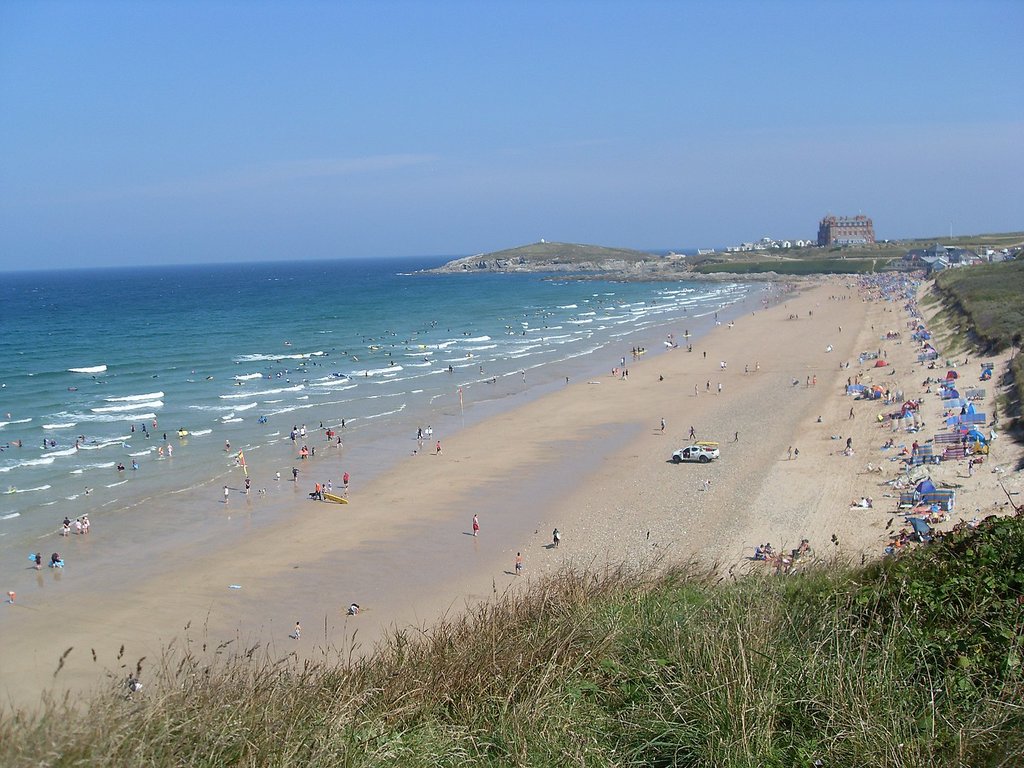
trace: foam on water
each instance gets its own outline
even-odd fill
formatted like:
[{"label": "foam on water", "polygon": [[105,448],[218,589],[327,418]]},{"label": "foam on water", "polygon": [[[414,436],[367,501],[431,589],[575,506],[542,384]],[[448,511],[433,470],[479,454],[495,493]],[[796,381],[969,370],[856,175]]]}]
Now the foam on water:
[{"label": "foam on water", "polygon": [[133,395],[114,397],[109,397],[103,398],[108,402],[124,402],[147,401],[153,401],[162,399],[164,396],[164,392],[161,391],[152,393]]},{"label": "foam on water", "polygon": [[[135,402],[128,402],[115,406],[105,406],[90,409],[92,413],[122,413],[127,411],[144,410],[150,410],[164,407],[164,403],[160,400],[155,401]],[[137,418],[133,413],[129,418]]]}]

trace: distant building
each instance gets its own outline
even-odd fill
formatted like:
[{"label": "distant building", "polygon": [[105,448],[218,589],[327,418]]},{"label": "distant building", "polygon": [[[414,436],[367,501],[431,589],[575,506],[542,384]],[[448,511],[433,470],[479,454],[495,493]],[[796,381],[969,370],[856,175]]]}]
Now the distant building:
[{"label": "distant building", "polygon": [[871,218],[861,215],[850,217],[839,217],[829,215],[822,219],[819,225],[818,238],[817,242],[819,246],[872,244],[876,241]]}]

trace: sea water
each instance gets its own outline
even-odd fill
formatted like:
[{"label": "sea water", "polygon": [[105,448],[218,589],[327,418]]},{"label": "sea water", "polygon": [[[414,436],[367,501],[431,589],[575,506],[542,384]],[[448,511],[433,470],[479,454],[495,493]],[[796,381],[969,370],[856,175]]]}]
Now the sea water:
[{"label": "sea water", "polygon": [[[638,344],[662,345],[711,324],[714,315],[760,290],[736,283],[653,283],[577,280],[534,274],[423,274],[444,259],[417,258],[105,269],[4,274],[0,293],[0,561],[19,562],[59,528],[61,519],[89,514],[93,524],[116,525],[117,514],[161,514],[161,500],[194,488],[219,497],[220,482],[240,486],[242,460],[257,490],[301,466],[297,451],[305,443],[332,460],[301,480],[340,482],[343,470],[365,477],[398,457],[423,449],[416,432],[431,426],[435,441],[464,423],[573,379],[607,373]],[[326,429],[336,430],[344,447],[324,438]],[[293,442],[293,429],[307,433]]]}]

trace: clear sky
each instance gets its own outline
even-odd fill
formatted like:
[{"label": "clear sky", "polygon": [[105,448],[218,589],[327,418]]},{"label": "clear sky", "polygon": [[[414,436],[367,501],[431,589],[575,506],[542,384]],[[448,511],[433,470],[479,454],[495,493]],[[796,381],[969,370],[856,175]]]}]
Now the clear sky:
[{"label": "clear sky", "polygon": [[871,215],[880,238],[1024,229],[1024,67],[1020,55],[1024,3],[1019,0],[956,2],[679,2],[371,0],[260,2],[212,0],[0,2],[0,269],[303,258],[471,254],[547,239],[639,248],[708,247],[768,236],[811,238],[825,213]]}]

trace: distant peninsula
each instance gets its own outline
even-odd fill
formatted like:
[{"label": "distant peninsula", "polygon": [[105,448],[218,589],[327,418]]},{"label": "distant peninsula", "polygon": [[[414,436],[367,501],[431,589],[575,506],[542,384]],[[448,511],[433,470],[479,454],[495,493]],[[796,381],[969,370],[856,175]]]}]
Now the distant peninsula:
[{"label": "distant peninsula", "polygon": [[542,241],[535,243],[498,251],[455,259],[431,271],[443,273],[516,272],[616,273],[624,277],[633,276],[651,277],[655,273],[681,273],[686,271],[687,266],[682,256],[662,256],[642,251],[593,245]]}]

